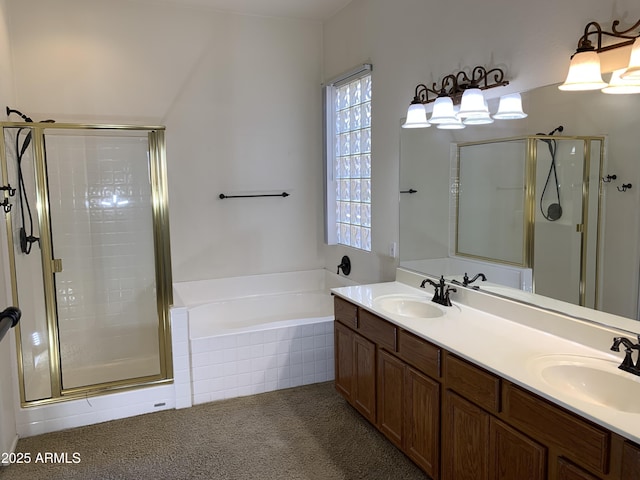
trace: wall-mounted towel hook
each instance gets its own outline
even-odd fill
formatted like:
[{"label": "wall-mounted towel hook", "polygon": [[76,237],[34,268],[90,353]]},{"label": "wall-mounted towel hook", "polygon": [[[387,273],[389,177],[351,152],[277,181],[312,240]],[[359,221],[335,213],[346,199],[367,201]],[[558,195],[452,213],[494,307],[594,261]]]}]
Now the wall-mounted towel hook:
[{"label": "wall-mounted towel hook", "polygon": [[632,188],[632,184],[630,183],[626,184],[623,184],[620,188],[620,186],[617,187],[618,191],[622,192],[626,192],[627,190]]},{"label": "wall-mounted towel hook", "polygon": [[602,178],[602,182],[606,183],[610,183],[612,180],[616,180],[617,179],[617,175],[615,174],[613,175],[607,175],[607,176]]},{"label": "wall-mounted towel hook", "polygon": [[15,195],[16,191],[16,189],[11,187],[10,183],[5,186],[0,186],[0,191],[8,191],[9,195],[9,196],[13,197]]},{"label": "wall-mounted towel hook", "polygon": [[9,203],[9,199],[7,198],[5,198],[0,204],[3,208],[5,213],[9,213],[10,212],[12,208],[12,204]]}]

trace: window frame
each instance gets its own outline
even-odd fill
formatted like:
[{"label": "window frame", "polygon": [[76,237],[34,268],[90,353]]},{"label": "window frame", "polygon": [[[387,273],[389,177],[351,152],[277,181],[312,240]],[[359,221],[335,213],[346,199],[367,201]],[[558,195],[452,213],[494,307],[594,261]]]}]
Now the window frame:
[{"label": "window frame", "polygon": [[[364,77],[372,75],[372,64],[365,63],[323,84],[323,112],[324,116],[323,129],[323,147],[324,169],[323,181],[324,193],[324,240],[327,245],[340,245],[353,248],[367,252],[371,252],[373,248],[367,249],[339,242],[337,237],[336,228],[338,221],[336,217],[336,184],[338,180],[335,176],[335,163],[336,159],[334,142],[336,135],[335,109],[334,108],[337,91],[342,86]],[[372,231],[372,225],[369,225],[368,230]]]}]

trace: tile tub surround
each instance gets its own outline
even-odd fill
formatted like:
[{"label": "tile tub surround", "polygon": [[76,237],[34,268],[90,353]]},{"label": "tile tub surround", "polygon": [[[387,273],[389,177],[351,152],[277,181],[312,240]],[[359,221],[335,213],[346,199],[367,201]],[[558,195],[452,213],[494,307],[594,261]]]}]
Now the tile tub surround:
[{"label": "tile tub surround", "polygon": [[[420,282],[414,283],[415,277],[399,271],[397,277],[409,281],[408,284],[400,281],[338,288],[333,290],[335,294],[491,372],[622,436],[635,442],[640,442],[640,414],[624,412],[575,398],[549,386],[531,367],[531,361],[540,356],[561,354],[593,357],[620,363],[624,353],[615,354],[609,350],[614,336],[621,335],[620,331],[588,323],[555,313],[466,289],[458,295],[452,295],[453,307],[442,307],[446,314],[437,318],[412,318],[389,314],[375,307],[374,300],[383,295],[400,295],[422,296],[429,301],[433,290],[417,288]],[[636,377],[629,374],[623,374],[635,381]]]},{"label": "tile tub surround", "polygon": [[256,394],[274,390],[333,380],[334,374],[333,317],[324,320],[302,325],[292,325],[258,331],[241,332],[202,338],[190,339],[193,404],[198,404],[218,400]]},{"label": "tile tub surround", "polygon": [[[193,317],[189,322],[189,372],[190,398],[183,406],[248,395],[313,383],[328,381],[334,379],[333,314],[329,288],[353,284],[351,280],[323,269],[176,283],[174,287],[175,313],[188,316],[190,309]],[[319,294],[327,297],[327,308],[318,310],[318,305],[298,316],[291,314],[299,311],[306,295],[310,300]],[[233,323],[236,319],[244,324],[253,323],[254,317],[261,318],[255,325],[234,329]],[[296,303],[297,307],[286,310],[289,303]],[[201,313],[211,311],[209,319]]]}]

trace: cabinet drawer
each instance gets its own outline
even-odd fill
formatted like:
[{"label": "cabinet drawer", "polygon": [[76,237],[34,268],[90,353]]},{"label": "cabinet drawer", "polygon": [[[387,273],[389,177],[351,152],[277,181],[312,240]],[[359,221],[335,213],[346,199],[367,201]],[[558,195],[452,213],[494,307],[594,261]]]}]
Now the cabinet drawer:
[{"label": "cabinet drawer", "polygon": [[403,330],[399,330],[398,335],[398,356],[422,372],[432,377],[439,378],[441,373],[440,370],[440,358],[441,352],[439,348],[424,340],[410,333]]},{"label": "cabinet drawer", "polygon": [[335,296],[334,299],[334,307],[335,319],[353,329],[357,329],[357,314],[358,310],[356,305],[350,304],[352,303],[346,301],[339,297]]},{"label": "cabinet drawer", "polygon": [[397,330],[395,326],[387,321],[376,316],[365,310],[360,309],[359,313],[358,332],[362,335],[375,343],[381,348],[385,348],[390,351],[395,352],[396,348]]},{"label": "cabinet drawer", "polygon": [[492,374],[454,356],[447,354],[445,358],[444,369],[444,375],[446,386],[481,407],[491,412],[498,413],[500,406],[500,379]]},{"label": "cabinet drawer", "polygon": [[608,469],[608,456],[610,440],[610,433],[572,414],[505,381],[503,388],[503,411],[505,419],[518,428],[545,443],[557,447],[564,455],[577,463],[593,469],[598,472],[607,473]]}]

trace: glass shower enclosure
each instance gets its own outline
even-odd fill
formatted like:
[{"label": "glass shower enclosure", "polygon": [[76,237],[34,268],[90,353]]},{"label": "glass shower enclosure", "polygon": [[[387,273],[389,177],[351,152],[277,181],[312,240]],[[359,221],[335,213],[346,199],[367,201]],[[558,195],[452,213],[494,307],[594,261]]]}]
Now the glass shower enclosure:
[{"label": "glass shower enclosure", "polygon": [[168,381],[172,378],[169,318],[169,307],[172,301],[164,127],[152,127],[39,123],[2,123],[0,147],[10,268],[14,301],[24,312],[16,335],[21,399],[24,406]]},{"label": "glass shower enclosure", "polygon": [[601,181],[604,161],[604,137],[576,137],[535,135],[526,137],[457,144],[457,165],[456,232],[455,251],[457,255],[523,267],[532,268],[534,292],[549,297],[592,308],[598,308],[598,278],[600,233],[602,205]]}]

